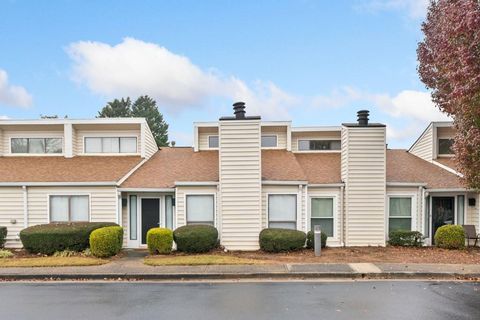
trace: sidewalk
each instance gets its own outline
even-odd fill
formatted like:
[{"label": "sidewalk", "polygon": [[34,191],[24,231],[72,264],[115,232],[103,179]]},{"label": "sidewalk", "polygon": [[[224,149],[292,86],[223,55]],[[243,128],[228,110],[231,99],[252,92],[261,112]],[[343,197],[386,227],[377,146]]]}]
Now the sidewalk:
[{"label": "sidewalk", "polygon": [[104,265],[83,267],[25,268],[0,268],[0,280],[4,280],[89,279],[93,280],[112,279],[163,280],[223,279],[321,279],[361,279],[365,278],[382,279],[480,279],[480,265],[444,264],[417,264],[367,263],[333,264],[328,263],[318,264],[275,264],[253,265],[217,265],[195,266],[148,266],[143,264],[143,253],[137,252],[130,252],[124,257]]}]

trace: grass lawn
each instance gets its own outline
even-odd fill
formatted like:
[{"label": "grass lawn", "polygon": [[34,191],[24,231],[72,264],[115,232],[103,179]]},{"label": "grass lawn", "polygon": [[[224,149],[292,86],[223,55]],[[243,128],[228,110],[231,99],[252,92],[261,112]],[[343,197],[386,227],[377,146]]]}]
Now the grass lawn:
[{"label": "grass lawn", "polygon": [[182,255],[166,256],[146,257],[144,261],[145,264],[153,266],[172,266],[185,265],[189,266],[202,265],[243,265],[260,264],[265,263],[264,261],[257,259],[242,258],[229,255],[213,255]]},{"label": "grass lawn", "polygon": [[57,257],[50,256],[46,257],[17,258],[8,258],[0,259],[0,268],[3,267],[51,267],[74,266],[90,266],[106,264],[108,260],[101,259],[90,257],[72,256],[74,257]]}]

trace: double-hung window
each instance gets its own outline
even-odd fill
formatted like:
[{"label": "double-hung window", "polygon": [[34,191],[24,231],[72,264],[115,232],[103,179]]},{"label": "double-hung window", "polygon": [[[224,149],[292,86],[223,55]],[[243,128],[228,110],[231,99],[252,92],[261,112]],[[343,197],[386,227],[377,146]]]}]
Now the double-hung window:
[{"label": "double-hung window", "polygon": [[275,135],[262,135],[261,138],[261,147],[268,148],[276,148],[277,146],[277,136]]},{"label": "double-hung window", "polygon": [[297,195],[291,194],[269,194],[268,197],[268,222],[269,228],[275,228],[296,229],[297,225]]},{"label": "double-hung window", "polygon": [[217,135],[213,135],[215,136],[209,136],[208,138],[208,142],[209,148],[218,148],[219,146],[219,136]]},{"label": "double-hung window", "polygon": [[11,138],[11,153],[48,154],[55,154],[62,153],[62,138]]},{"label": "double-hung window", "polygon": [[49,200],[50,218],[50,222],[62,222],[85,221],[89,221],[89,195],[51,195]]},{"label": "double-hung window", "polygon": [[412,197],[389,197],[389,232],[395,230],[412,230]]},{"label": "double-hung window", "polygon": [[186,195],[186,216],[187,224],[201,224],[214,225],[214,214],[215,210],[214,199],[214,195]]},{"label": "double-hung window", "polygon": [[311,230],[313,231],[316,225],[320,226],[322,232],[326,233],[329,238],[334,236],[334,198],[311,198]]},{"label": "double-hung window", "polygon": [[137,137],[85,137],[85,145],[84,152],[87,153],[137,153]]}]

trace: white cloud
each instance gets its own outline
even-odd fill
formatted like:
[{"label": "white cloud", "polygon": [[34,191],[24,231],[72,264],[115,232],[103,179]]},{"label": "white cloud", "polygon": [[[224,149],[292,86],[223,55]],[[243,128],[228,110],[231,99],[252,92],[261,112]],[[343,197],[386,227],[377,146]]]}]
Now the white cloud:
[{"label": "white cloud", "polygon": [[365,10],[373,12],[384,11],[391,11],[393,10],[406,12],[409,17],[413,19],[423,19],[426,15],[426,14],[430,0],[367,0],[361,2],[358,6],[359,9]]},{"label": "white cloud", "polygon": [[258,81],[251,87],[241,80],[233,76],[225,77],[212,70],[205,70],[191,62],[187,57],[174,53],[164,47],[132,38],[126,38],[120,43],[112,46],[101,42],[81,41],[70,44],[67,50],[73,62],[73,77],[75,81],[88,87],[92,92],[110,97],[127,96],[133,97],[145,94],[152,96],[163,106],[173,111],[202,106],[209,99],[219,97],[245,101],[250,114],[254,111],[268,117],[272,115],[288,117],[288,108],[297,100],[270,82]]},{"label": "white cloud", "polygon": [[0,115],[0,120],[6,120],[10,119],[8,116],[4,115]]},{"label": "white cloud", "polygon": [[24,87],[9,84],[7,71],[0,69],[0,104],[4,104],[9,106],[20,107],[25,108],[31,106],[32,102],[32,97],[27,91]]}]

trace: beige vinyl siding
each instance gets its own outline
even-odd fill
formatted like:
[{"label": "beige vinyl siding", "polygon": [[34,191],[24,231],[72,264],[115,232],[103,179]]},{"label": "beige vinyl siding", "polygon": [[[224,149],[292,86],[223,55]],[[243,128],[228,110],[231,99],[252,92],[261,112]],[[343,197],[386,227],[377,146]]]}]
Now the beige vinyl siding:
[{"label": "beige vinyl siding", "polygon": [[270,135],[277,136],[277,147],[275,148],[265,148],[268,149],[287,149],[287,127],[285,126],[266,126],[261,128],[261,133],[262,137],[264,135],[268,136]]},{"label": "beige vinyl siding", "polygon": [[178,186],[176,193],[175,208],[176,212],[175,223],[176,227],[178,227],[186,225],[186,195],[191,194],[214,194],[217,200],[215,217],[217,229],[219,228],[219,216],[217,190],[217,186]]},{"label": "beige vinyl siding", "polygon": [[434,133],[433,135],[434,128],[433,124],[430,124],[425,131],[412,147],[409,152],[427,161],[431,162],[433,158],[434,144]]},{"label": "beige vinyl siding", "polygon": [[255,250],[259,248],[258,241],[258,236],[261,229],[261,171],[260,120],[226,120],[220,122],[220,150],[219,154],[220,178],[220,202],[222,237],[222,243],[228,250]]},{"label": "beige vinyl siding", "polygon": [[24,228],[24,196],[22,187],[0,187],[0,226],[6,226],[8,231],[7,238],[6,247],[12,247],[17,248],[22,246],[21,242],[18,235],[20,231]]},{"label": "beige vinyl siding", "polygon": [[147,124],[143,124],[142,126],[144,141],[140,141],[140,144],[144,143],[145,153],[145,158],[148,159],[154,154],[158,151],[158,147],[152,133],[149,128]]},{"label": "beige vinyl siding", "polygon": [[[477,233],[480,233],[480,223],[479,219],[480,211],[480,198],[479,194],[469,194],[467,195],[466,214],[466,224],[476,225]],[[474,206],[469,206],[468,203],[468,198],[475,198],[476,200],[476,205]]]},{"label": "beige vinyl siding", "polygon": [[117,192],[115,187],[28,187],[28,200],[29,226],[47,223],[49,222],[49,195],[90,195],[90,221],[95,222],[117,222]]},{"label": "beige vinyl siding", "polygon": [[214,136],[218,135],[218,128],[212,127],[204,127],[198,129],[198,142],[199,150],[211,150],[211,148],[209,148],[209,136]]},{"label": "beige vinyl siding", "polygon": [[[11,138],[62,138],[62,150],[65,150],[65,144],[63,130],[42,131],[22,130],[3,130],[2,138],[2,142],[0,145],[3,145],[3,149],[2,151],[3,155],[7,155],[18,156],[19,154],[13,154],[12,155],[10,147],[11,143]],[[63,154],[47,154],[46,156],[51,156],[49,155],[58,156]],[[20,154],[21,156],[26,155],[30,155],[28,154]],[[38,156],[38,154],[31,154],[34,156]],[[45,156],[43,153],[42,156]]]},{"label": "beige vinyl siding", "polygon": [[262,185],[262,229],[268,228],[268,194],[293,194],[297,195],[297,229],[302,231],[306,231],[305,216],[305,198],[304,189],[302,186],[294,185],[290,186],[282,185]]},{"label": "beige vinyl siding", "polygon": [[[422,199],[422,191],[417,187],[392,187],[388,186],[387,189],[387,197],[413,197],[412,210],[412,219],[414,219],[414,224],[411,230],[419,231],[423,234],[425,229],[424,228],[424,224],[425,224],[423,211],[424,203],[424,199]],[[385,212],[386,222],[388,225],[389,211],[389,203],[387,198],[386,204],[386,208]],[[386,228],[386,234],[388,238],[388,228]],[[426,223],[429,224],[428,220]]]},{"label": "beige vinyl siding", "polygon": [[329,237],[327,240],[327,246],[341,246],[342,224],[342,217],[343,219],[341,204],[342,204],[341,193],[341,187],[324,188],[326,187],[308,187],[306,215],[305,220],[306,226],[304,231],[310,231],[311,207],[311,198],[320,197],[333,197],[335,206],[334,211],[335,236],[336,237]]},{"label": "beige vinyl siding", "polygon": [[[322,131],[320,132],[293,132],[292,135],[292,152],[313,152],[311,151],[299,151],[298,146],[298,141],[301,140],[340,140],[341,138],[341,131]],[[315,151],[318,152],[326,152],[324,151]]]},{"label": "beige vinyl siding", "polygon": [[346,158],[346,167],[342,169],[343,178],[345,182],[346,242],[347,246],[385,245],[385,222],[386,188],[386,142],[385,127],[345,127],[341,129],[346,131],[344,136],[346,140],[342,148],[342,158]]},{"label": "beige vinyl siding", "polygon": [[137,154],[141,154],[141,142],[142,144],[140,130],[101,130],[99,125],[99,130],[76,130],[76,140],[74,144],[74,149],[76,149],[78,153],[77,155],[85,155],[84,148],[84,138],[87,137],[133,137],[133,136],[137,137]]}]

